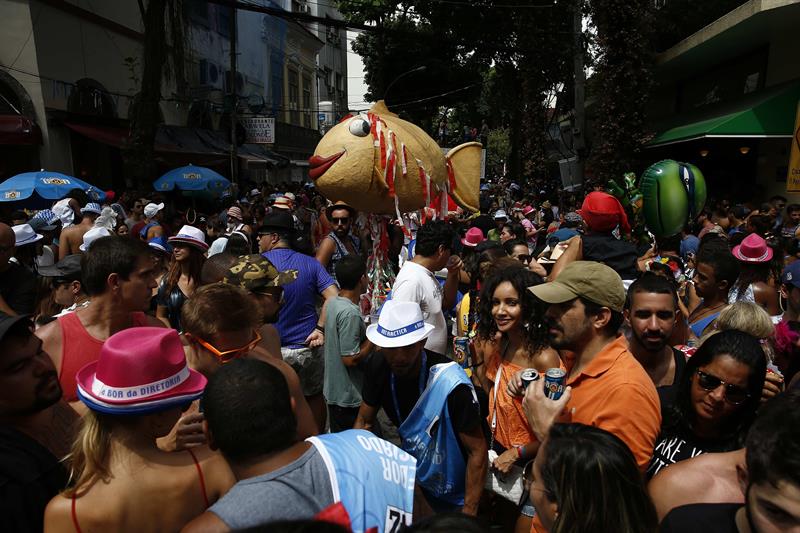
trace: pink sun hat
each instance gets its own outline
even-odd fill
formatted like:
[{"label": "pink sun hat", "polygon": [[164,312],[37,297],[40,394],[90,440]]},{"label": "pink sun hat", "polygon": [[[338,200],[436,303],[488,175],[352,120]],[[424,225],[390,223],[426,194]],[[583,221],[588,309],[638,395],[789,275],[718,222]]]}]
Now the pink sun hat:
[{"label": "pink sun hat", "polygon": [[740,244],[734,247],[732,251],[733,255],[740,261],[748,263],[761,263],[770,261],[773,256],[773,252],[772,248],[768,246],[765,240],[757,234],[753,233],[743,239]]},{"label": "pink sun hat", "polygon": [[473,248],[485,240],[484,234],[481,229],[476,227],[471,227],[473,228],[468,229],[466,233],[464,238],[461,239],[461,243],[465,246]]},{"label": "pink sun hat", "polygon": [[535,209],[530,205],[526,205],[522,210],[523,215],[526,216],[531,213],[535,211]]},{"label": "pink sun hat", "polygon": [[204,376],[188,367],[179,334],[173,329],[153,327],[136,327],[123,330],[111,336],[102,346],[99,359],[83,367],[76,375],[78,397],[92,410],[110,414],[143,414],[162,411],[190,403],[201,396],[207,382]]}]

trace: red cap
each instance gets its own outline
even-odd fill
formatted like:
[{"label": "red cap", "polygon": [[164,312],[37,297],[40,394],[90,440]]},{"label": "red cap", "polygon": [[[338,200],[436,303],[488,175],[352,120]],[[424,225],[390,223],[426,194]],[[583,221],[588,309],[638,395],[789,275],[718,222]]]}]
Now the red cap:
[{"label": "red cap", "polygon": [[581,209],[577,211],[585,221],[589,229],[598,232],[611,232],[618,224],[622,232],[626,234],[630,233],[631,229],[624,209],[618,200],[613,196],[607,193],[595,191],[588,194],[584,200]]}]

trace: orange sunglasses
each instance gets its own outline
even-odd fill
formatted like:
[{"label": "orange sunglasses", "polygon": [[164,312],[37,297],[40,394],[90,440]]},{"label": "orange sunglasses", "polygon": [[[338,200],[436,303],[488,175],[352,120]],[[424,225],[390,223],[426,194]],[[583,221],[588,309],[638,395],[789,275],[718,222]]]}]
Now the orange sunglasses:
[{"label": "orange sunglasses", "polygon": [[255,347],[262,340],[262,336],[258,330],[253,330],[254,338],[245,346],[231,350],[221,351],[206,341],[196,336],[192,336],[193,340],[210,352],[223,364],[245,355]]}]

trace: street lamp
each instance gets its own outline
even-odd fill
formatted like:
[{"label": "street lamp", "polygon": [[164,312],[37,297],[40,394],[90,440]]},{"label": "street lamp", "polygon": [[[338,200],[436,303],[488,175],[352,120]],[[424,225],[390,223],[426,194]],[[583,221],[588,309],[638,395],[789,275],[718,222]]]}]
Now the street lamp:
[{"label": "street lamp", "polygon": [[403,73],[397,76],[387,87],[384,92],[383,98],[384,102],[390,90],[397,81],[406,76],[415,73],[425,71],[427,67],[423,65],[410,70]]}]

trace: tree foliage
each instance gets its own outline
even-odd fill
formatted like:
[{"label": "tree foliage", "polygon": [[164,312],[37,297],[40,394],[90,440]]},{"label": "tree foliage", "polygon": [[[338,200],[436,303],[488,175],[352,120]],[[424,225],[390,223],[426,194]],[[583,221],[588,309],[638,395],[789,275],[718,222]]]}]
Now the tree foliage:
[{"label": "tree foliage", "polygon": [[[123,152],[127,181],[138,187],[150,183],[155,177],[155,166],[154,149],[156,133],[161,119],[160,104],[162,97],[162,84],[164,80],[174,79],[178,94],[185,94],[187,86],[185,71],[186,39],[182,0],[149,0],[146,5],[140,0],[139,4],[144,30],[144,39],[141,81],[139,91],[134,99],[130,115],[131,143]],[[126,61],[135,78],[135,61]]]},{"label": "tree foliage", "polygon": [[591,18],[596,28],[599,53],[595,69],[593,84],[597,89],[595,94],[597,105],[594,140],[591,151],[590,164],[595,176],[602,182],[622,176],[626,172],[636,168],[641,150],[652,137],[646,130],[645,113],[652,81],[651,70],[652,62],[651,27],[651,0],[593,0],[589,3]]},{"label": "tree foliage", "polygon": [[[369,99],[379,99],[397,75],[424,64],[428,69],[402,78],[393,85],[385,100],[392,110],[405,112],[409,118],[433,132],[442,116],[448,116],[451,134],[457,138],[463,126],[479,127],[483,119],[493,128],[507,128],[510,141],[509,168],[516,176],[543,174],[546,168],[545,133],[546,122],[555,115],[546,109],[548,97],[569,78],[569,58],[571,53],[570,12],[566,3],[555,4],[550,0],[478,0],[442,2],[438,0],[395,2],[387,0],[343,0],[338,3],[340,9],[349,20],[376,24],[376,31],[361,34],[352,47],[364,59]],[[519,3],[520,9],[507,7]]]}]

